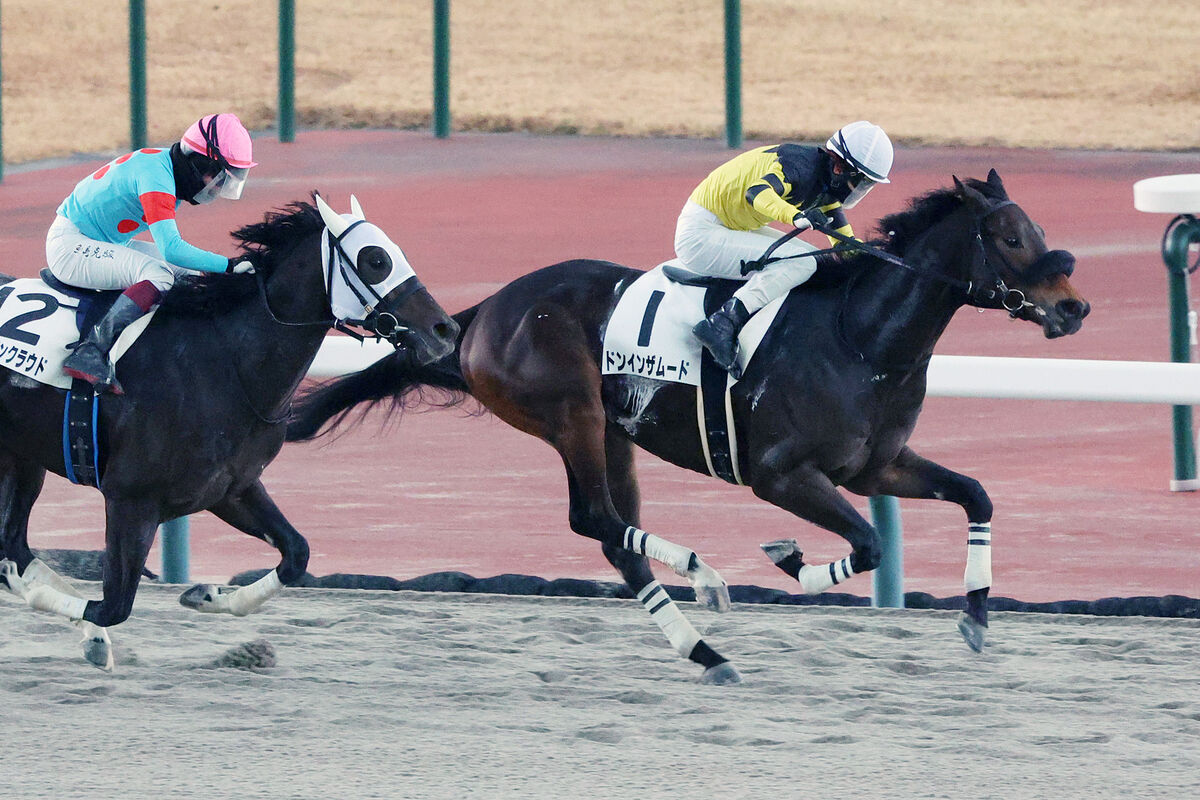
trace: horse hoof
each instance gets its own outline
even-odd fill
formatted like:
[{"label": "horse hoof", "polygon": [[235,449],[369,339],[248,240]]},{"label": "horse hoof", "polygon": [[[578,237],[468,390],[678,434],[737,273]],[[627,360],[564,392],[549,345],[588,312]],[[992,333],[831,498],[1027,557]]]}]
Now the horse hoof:
[{"label": "horse hoof", "polygon": [[958,630],[963,637],[967,645],[975,652],[982,652],[985,642],[987,627],[965,613],[960,613],[957,623]]},{"label": "horse hoof", "polygon": [[697,566],[687,574],[694,589],[697,603],[703,607],[709,608],[721,613],[729,612],[731,605],[727,584],[717,572],[697,559]]},{"label": "horse hoof", "polygon": [[700,684],[711,685],[730,685],[742,683],[742,677],[735,667],[729,662],[724,662],[706,669],[700,679]]},{"label": "horse hoof", "polygon": [[802,556],[797,540],[793,539],[781,539],[761,544],[760,547],[773,563],[778,564],[792,554]]},{"label": "horse hoof", "polygon": [[222,593],[218,586],[210,584],[197,584],[188,589],[180,596],[179,601],[181,605],[203,613],[230,613],[229,604],[230,593]]},{"label": "horse hoof", "polygon": [[85,620],[79,620],[74,624],[83,632],[82,645],[85,660],[104,671],[110,672],[114,670],[114,658],[113,649],[106,629],[95,625]]}]

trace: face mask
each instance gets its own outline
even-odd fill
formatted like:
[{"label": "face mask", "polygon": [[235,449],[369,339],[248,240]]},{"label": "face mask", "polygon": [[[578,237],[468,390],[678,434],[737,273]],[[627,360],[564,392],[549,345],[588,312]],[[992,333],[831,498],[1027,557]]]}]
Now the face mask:
[{"label": "face mask", "polygon": [[248,169],[231,167],[221,171],[211,180],[193,197],[193,201],[198,204],[208,204],[219,197],[234,200],[240,199],[246,180]]},{"label": "face mask", "polygon": [[846,184],[850,189],[842,203],[843,208],[850,209],[866,196],[876,183],[866,176],[861,173],[855,173],[850,178]]}]

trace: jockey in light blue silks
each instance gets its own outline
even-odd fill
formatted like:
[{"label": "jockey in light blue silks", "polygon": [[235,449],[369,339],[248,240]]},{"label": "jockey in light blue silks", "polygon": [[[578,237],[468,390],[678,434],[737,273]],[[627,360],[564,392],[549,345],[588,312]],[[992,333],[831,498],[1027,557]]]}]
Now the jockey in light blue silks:
[{"label": "jockey in light blue silks", "polygon": [[[253,270],[249,262],[239,262],[193,246],[181,237],[174,217],[181,200],[196,205],[222,198],[240,199],[250,167],[254,167],[250,135],[234,114],[225,113],[201,117],[170,149],[147,148],[118,157],[79,182],[59,207],[46,239],[47,262],[52,275],[67,284],[91,289],[124,290],[107,314],[64,362],[64,372],[94,384],[97,390],[123,393],[107,353],[125,327],[150,311],[179,276],[189,271],[241,273]],[[134,236],[148,230],[154,242],[134,240]]]}]

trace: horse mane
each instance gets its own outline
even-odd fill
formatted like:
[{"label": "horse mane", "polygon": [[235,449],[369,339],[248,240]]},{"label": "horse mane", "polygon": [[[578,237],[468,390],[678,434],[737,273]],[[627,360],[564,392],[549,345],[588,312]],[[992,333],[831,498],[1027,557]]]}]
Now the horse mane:
[{"label": "horse mane", "polygon": [[[263,221],[245,226],[232,232],[232,237],[241,244],[236,259],[249,260],[264,278],[271,274],[280,260],[288,255],[294,245],[307,236],[323,229],[324,223],[314,202],[297,201],[282,208],[267,212]],[[253,274],[232,275],[201,273],[179,279],[163,299],[162,309],[172,314],[207,317],[240,305],[258,296],[257,279]]]},{"label": "horse mane", "polygon": [[[912,199],[904,210],[884,216],[874,228],[875,237],[865,240],[867,244],[901,258],[916,239],[951,213],[962,206],[963,201],[953,187],[934,190]],[[818,277],[822,271],[844,278],[849,270],[870,268],[879,262],[867,253],[850,252],[843,254],[836,253],[818,256]],[[965,179],[963,183],[978,191],[986,197],[995,200],[1008,200],[1004,190],[987,182],[974,179]]]}]

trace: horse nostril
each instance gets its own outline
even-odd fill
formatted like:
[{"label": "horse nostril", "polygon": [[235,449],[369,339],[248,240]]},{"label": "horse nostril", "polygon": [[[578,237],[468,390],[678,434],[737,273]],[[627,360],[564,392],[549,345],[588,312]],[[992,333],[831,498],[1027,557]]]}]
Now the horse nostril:
[{"label": "horse nostril", "polygon": [[454,340],[457,336],[458,332],[457,325],[450,323],[438,323],[433,329],[436,336],[441,339],[446,340]]},{"label": "horse nostril", "polygon": [[1065,318],[1074,318],[1081,319],[1087,316],[1090,311],[1090,304],[1079,300],[1071,299],[1066,299],[1061,301],[1057,304],[1057,308],[1060,314]]}]

